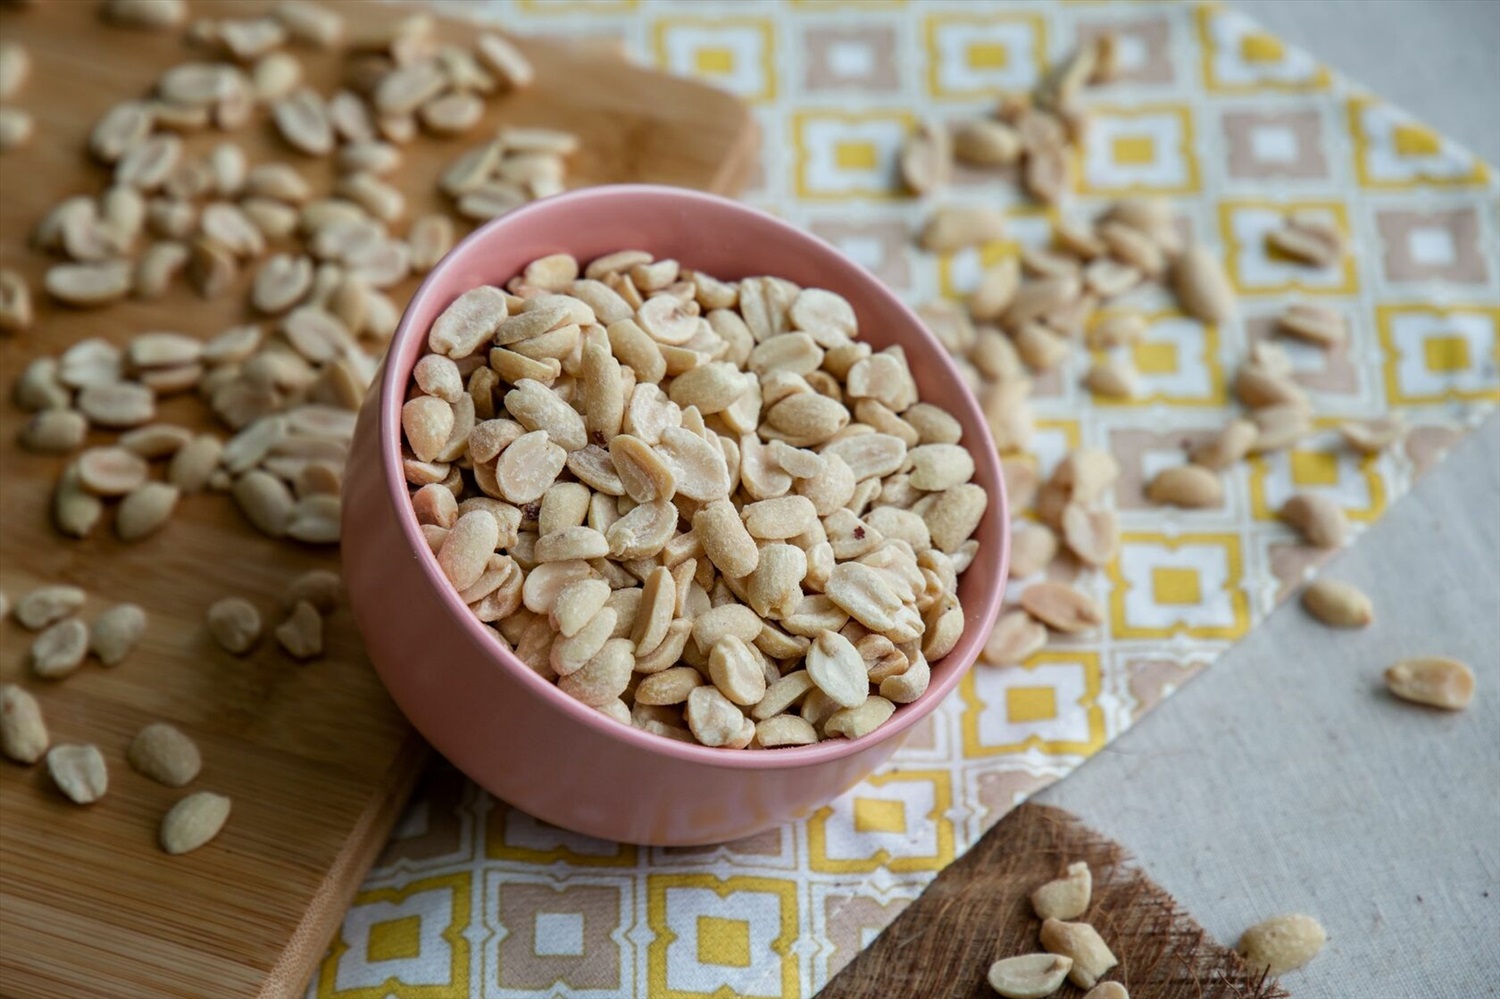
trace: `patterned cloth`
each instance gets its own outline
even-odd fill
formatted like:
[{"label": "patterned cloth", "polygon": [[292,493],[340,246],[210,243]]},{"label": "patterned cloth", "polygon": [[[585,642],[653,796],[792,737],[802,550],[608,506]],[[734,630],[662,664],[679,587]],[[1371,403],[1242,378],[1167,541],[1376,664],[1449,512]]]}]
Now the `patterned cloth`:
[{"label": "patterned cloth", "polygon": [[[892,195],[893,153],[919,116],[956,117],[983,112],[1000,91],[1030,89],[1042,68],[1090,32],[1117,32],[1123,79],[1091,97],[1098,115],[1079,157],[1080,215],[1128,192],[1171,195],[1196,236],[1221,249],[1242,299],[1242,318],[1217,330],[1181,316],[1159,292],[1140,299],[1154,317],[1147,339],[1130,349],[1146,390],[1131,403],[1092,401],[1078,383],[1087,355],[1035,385],[1041,471],[1080,443],[1109,448],[1125,470],[1112,498],[1126,531],[1117,560],[1074,580],[1108,608],[1108,627],[1090,639],[1055,642],[1020,668],[977,667],[883,771],[805,821],[722,847],[660,850],[596,841],[547,826],[489,797],[446,766],[434,769],[355,901],[308,994],[320,998],[810,996],[1009,808],[1079,765],[1264,618],[1325,556],[1300,545],[1272,513],[1293,490],[1335,496],[1359,533],[1500,399],[1500,245],[1494,172],[1472,155],[1224,8],[1184,4],[1064,2],[1031,6],[973,0],[714,2],[488,0],[455,8],[495,16],[514,32],[619,37],[637,58],[726,87],[752,104],[763,132],[764,162],[745,197],[837,245],[913,302],[966,290],[985,263],[1016,248],[1006,242],[940,259],[919,254],[909,237],[931,206]],[[1292,448],[1230,471],[1222,509],[1187,511],[1148,508],[1140,488],[1161,467],[1182,461],[1183,445],[1218,429],[1232,409],[1226,382],[1253,340],[1269,336],[1280,308],[1305,296],[1340,310],[1353,333],[1347,346],[1327,352],[1288,342],[1298,380],[1313,396],[1324,431]],[[1339,269],[1316,271],[1268,256],[1262,235],[1292,207],[1313,209],[1336,221],[1356,250]],[[1050,215],[1019,201],[1008,179],[962,171],[946,200],[1012,205],[1016,241],[1045,242]],[[1399,451],[1367,459],[1337,445],[1336,419],[1379,414],[1399,407],[1416,429]]]}]

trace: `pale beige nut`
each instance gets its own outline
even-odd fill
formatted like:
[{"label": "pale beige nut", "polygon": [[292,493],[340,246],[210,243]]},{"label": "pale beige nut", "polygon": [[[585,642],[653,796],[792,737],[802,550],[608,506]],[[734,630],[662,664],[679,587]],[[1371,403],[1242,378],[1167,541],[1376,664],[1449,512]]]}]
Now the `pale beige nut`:
[{"label": "pale beige nut", "polygon": [[333,151],[335,137],[325,102],[314,90],[303,87],[271,105],[272,119],[281,137],[294,149],[307,155],[324,156]]},{"label": "pale beige nut", "polygon": [[1287,914],[1264,920],[1243,932],[1235,948],[1251,973],[1278,976],[1306,965],[1320,952],[1327,939],[1326,931],[1315,918],[1302,914]]},{"label": "pale beige nut", "polygon": [[299,660],[312,659],[323,652],[323,621],[316,608],[308,601],[299,601],[288,616],[273,632],[277,641],[288,654]]},{"label": "pale beige nut", "polygon": [[18,96],[30,74],[31,62],[28,52],[21,44],[13,41],[0,42],[0,101],[10,101]]},{"label": "pale beige nut", "polygon": [[823,631],[807,651],[806,666],[808,675],[816,687],[842,708],[855,708],[864,703],[869,696],[869,681],[862,656],[848,639],[835,631]]},{"label": "pale beige nut", "polygon": [[1085,995],[1083,999],[1130,999],[1129,992],[1121,983],[1113,981],[1106,981],[1098,984]]},{"label": "pale beige nut", "polygon": [[1134,365],[1128,361],[1110,356],[1095,362],[1085,375],[1084,384],[1095,395],[1110,399],[1122,400],[1134,398],[1140,393],[1140,376]]},{"label": "pale beige nut", "polygon": [[51,296],[62,304],[77,308],[94,308],[110,304],[124,297],[131,290],[133,274],[130,264],[124,261],[111,260],[97,263],[58,264],[48,269],[44,279],[44,287]]},{"label": "pale beige nut", "polygon": [[149,388],[135,383],[121,382],[112,384],[86,384],[77,396],[77,406],[92,425],[109,429],[124,429],[140,426],[151,421],[155,415],[155,397]]},{"label": "pale beige nut", "polygon": [[906,137],[899,153],[898,164],[902,179],[908,190],[918,195],[927,194],[948,183],[951,177],[953,147],[946,127],[940,123],[927,121],[920,124],[917,130]]},{"label": "pale beige nut", "polygon": [[996,961],[989,967],[986,978],[991,988],[1006,999],[1045,999],[1061,987],[1072,968],[1073,961],[1065,956],[1041,953],[1011,957]]},{"label": "pale beige nut", "polygon": [[581,669],[600,652],[612,637],[619,616],[613,608],[606,606],[600,610],[582,627],[574,635],[559,639],[551,646],[549,660],[552,669],[560,676],[566,676]]},{"label": "pale beige nut", "polygon": [[20,108],[0,105],[0,154],[22,147],[29,142],[35,130],[34,120],[30,113]]},{"label": "pale beige nut", "polygon": [[744,706],[753,706],[763,698],[767,688],[766,677],[762,668],[760,654],[744,640],[734,635],[725,635],[713,643],[709,651],[708,662],[709,678],[717,689],[733,703]]},{"label": "pale beige nut", "polygon": [[1373,604],[1365,593],[1351,584],[1321,577],[1308,586],[1302,594],[1302,603],[1306,610],[1321,622],[1334,627],[1351,628],[1364,628],[1374,620]]},{"label": "pale beige nut", "polygon": [[1305,541],[1317,548],[1328,549],[1342,547],[1348,532],[1348,522],[1343,507],[1325,495],[1312,493],[1297,493],[1287,500],[1278,511],[1278,516],[1299,531]]},{"label": "pale beige nut", "polygon": [[1184,250],[1173,265],[1174,286],[1181,305],[1188,314],[1207,323],[1221,324],[1232,316],[1236,309],[1236,296],[1218,256],[1200,244],[1193,244]]},{"label": "pale beige nut", "polygon": [[1112,510],[1091,510],[1074,501],[1064,508],[1062,516],[1062,534],[1067,547],[1078,559],[1086,564],[1098,567],[1107,565],[1114,557],[1118,550],[1121,534],[1118,518]]},{"label": "pale beige nut", "polygon": [[1031,585],[1021,594],[1020,603],[1027,612],[1053,630],[1070,634],[1087,632],[1101,627],[1104,621],[1103,610],[1093,598],[1065,584],[1052,581],[1042,581]]},{"label": "pale beige nut", "polygon": [[291,39],[316,48],[326,49],[336,47],[343,39],[345,31],[344,19],[334,10],[327,6],[305,0],[281,0],[273,9],[271,13],[282,25]]},{"label": "pale beige nut", "polygon": [[33,764],[45,754],[51,741],[39,705],[31,694],[15,684],[0,685],[0,749],[8,759],[24,764]]},{"label": "pale beige nut", "polygon": [[1132,310],[1111,311],[1099,317],[1098,321],[1092,324],[1088,332],[1089,345],[1095,349],[1109,349],[1137,344],[1144,338],[1149,327],[1147,319],[1142,313]]},{"label": "pale beige nut", "polygon": [[456,239],[452,221],[447,215],[429,214],[416,218],[406,233],[413,268],[418,274],[431,270],[451,249]]},{"label": "pale beige nut", "polygon": [[52,747],[46,754],[46,763],[49,774],[57,787],[64,795],[77,804],[91,804],[104,796],[108,787],[108,772],[104,759],[97,746],[90,744],[61,744]]},{"label": "pale beige nut", "polygon": [[[879,696],[898,704],[913,703],[925,693],[931,681],[931,669],[924,655],[918,654],[906,670],[898,675],[889,676],[879,682]],[[913,629],[908,629],[907,634],[911,634]]]},{"label": "pale beige nut", "polygon": [[568,452],[551,441],[545,431],[534,431],[522,435],[501,453],[495,469],[495,476],[501,497],[513,504],[522,505],[538,500],[554,482],[567,462]]},{"label": "pale beige nut", "polygon": [[1006,229],[1004,211],[984,206],[949,206],[938,207],[927,220],[918,239],[919,245],[928,252],[942,254],[952,253],[962,249],[987,244],[1004,238]]},{"label": "pale beige nut", "polygon": [[68,585],[54,584],[36,588],[28,592],[17,601],[13,613],[15,620],[28,630],[39,630],[74,613],[82,607],[86,599],[86,593],[80,588]]},{"label": "pale beige nut", "polygon": [[1017,161],[1022,151],[1021,139],[1014,129],[1003,122],[987,119],[969,119],[959,123],[954,130],[952,140],[953,154],[959,161],[977,166],[986,167],[1007,166]]},{"label": "pale beige nut", "polygon": [[689,665],[671,668],[645,676],[637,687],[635,694],[635,703],[650,705],[669,705],[685,703],[692,690],[704,684],[703,674]]},{"label": "pale beige nut", "polygon": [[1272,370],[1263,364],[1249,363],[1240,367],[1236,373],[1233,389],[1236,397],[1250,409],[1257,409],[1270,406],[1294,406],[1310,408],[1306,393],[1290,375]]},{"label": "pale beige nut", "polygon": [[976,530],[988,506],[989,496],[983,488],[973,483],[966,483],[944,491],[921,515],[928,526],[933,545],[945,553],[953,554]]},{"label": "pale beige nut", "polygon": [[159,832],[159,842],[165,852],[172,855],[181,855],[195,850],[207,844],[221,832],[228,819],[231,809],[231,801],[228,797],[211,792],[200,791],[181,799],[163,816]]},{"label": "pale beige nut", "polygon": [[261,469],[253,469],[233,481],[231,494],[241,512],[255,528],[270,537],[281,537],[285,535],[295,503],[292,493],[282,480]]},{"label": "pale beige nut", "polygon": [[1290,218],[1283,226],[1266,233],[1265,240],[1267,248],[1284,258],[1315,267],[1325,268],[1336,265],[1344,254],[1344,237],[1335,225],[1324,220],[1305,218]]},{"label": "pale beige nut", "polygon": [[1402,419],[1394,414],[1363,421],[1348,421],[1340,425],[1339,432],[1346,441],[1357,450],[1365,454],[1377,454],[1403,440],[1407,432],[1407,427]]},{"label": "pale beige nut", "polygon": [[1047,628],[1024,610],[1014,610],[1001,615],[982,649],[981,660],[991,666],[1019,665],[1045,646],[1047,639]]},{"label": "pale beige nut", "polygon": [[195,743],[177,728],[164,722],[157,722],[145,726],[136,734],[126,752],[127,762],[138,772],[150,779],[169,787],[181,787],[191,782],[201,770],[201,755]]},{"label": "pale beige nut", "polygon": [[1259,433],[1256,423],[1244,419],[1236,418],[1231,420],[1217,434],[1193,447],[1188,454],[1193,464],[1217,471],[1226,470],[1244,458],[1255,444]]},{"label": "pale beige nut", "polygon": [[141,484],[125,495],[118,509],[116,519],[116,532],[121,539],[128,542],[140,540],[160,530],[170,519],[180,496],[180,490],[175,486],[162,482],[151,481]]},{"label": "pale beige nut", "polygon": [[123,603],[112,606],[97,616],[90,627],[89,650],[108,666],[118,665],[132,652],[143,636],[147,625],[147,616],[140,606],[130,603]]},{"label": "pale beige nut", "polygon": [[1265,406],[1254,411],[1251,417],[1257,428],[1257,435],[1252,449],[1252,453],[1263,453],[1288,447],[1309,434],[1312,429],[1308,407],[1299,404]]},{"label": "pale beige nut", "polygon": [[402,406],[401,422],[406,441],[420,461],[433,461],[443,449],[454,429],[455,415],[451,404],[433,396],[419,396],[408,401]]},{"label": "pale beige nut", "polygon": [[103,502],[81,486],[76,463],[67,467],[59,478],[53,493],[52,514],[54,522],[61,532],[71,537],[86,537],[101,518],[103,511]]},{"label": "pale beige nut", "polygon": [[34,319],[34,312],[29,284],[17,273],[7,268],[0,268],[0,331],[9,332],[23,331],[30,328]]},{"label": "pale beige nut", "polygon": [[201,434],[194,437],[180,448],[172,457],[167,470],[167,480],[184,494],[190,494],[202,491],[207,485],[210,477],[218,467],[223,448],[223,441],[211,434]]},{"label": "pale beige nut", "polygon": [[689,693],[684,714],[693,736],[703,745],[716,747],[730,746],[738,740],[744,725],[750,721],[733,702],[728,699],[715,686],[707,685],[696,687]]},{"label": "pale beige nut", "polygon": [[1329,349],[1347,340],[1347,329],[1343,315],[1336,310],[1313,303],[1301,302],[1290,304],[1277,318],[1277,329],[1286,334]]},{"label": "pale beige nut", "polygon": [[[630,683],[635,660],[633,643],[623,638],[606,638],[599,650],[578,669],[559,677],[558,686],[561,691],[588,705],[598,707],[619,699]],[[601,613],[604,622],[612,624],[613,612]]]},{"label": "pale beige nut", "polygon": [[1388,689],[1396,696],[1406,700],[1447,710],[1463,710],[1472,699],[1475,687],[1475,678],[1472,670],[1465,664],[1453,659],[1438,657],[1408,659],[1397,663],[1386,669],[1384,676]]},{"label": "pale beige nut", "polygon": [[496,551],[499,540],[499,525],[493,515],[482,511],[474,511],[461,516],[448,534],[437,554],[438,564],[455,589],[462,591],[473,585],[482,574],[491,555]]},{"label": "pale beige nut", "polygon": [[780,714],[756,722],[756,741],[762,748],[773,748],[791,746],[812,745],[819,741],[817,730],[806,720],[795,715]]},{"label": "pale beige nut", "polygon": [[1222,479],[1214,471],[1196,464],[1164,468],[1154,476],[1146,489],[1147,498],[1156,503],[1167,504],[1189,509],[1200,509],[1221,506],[1225,497]]},{"label": "pale beige nut", "polygon": [[1046,525],[1028,521],[1019,521],[1012,530],[1009,569],[1009,576],[1013,579],[1023,579],[1042,571],[1053,561],[1059,550],[1058,536]]},{"label": "pale beige nut", "polygon": [[869,696],[856,707],[843,707],[829,716],[824,723],[824,730],[829,737],[840,736],[849,739],[856,739],[869,734],[886,722],[895,712],[896,704],[882,696]]},{"label": "pale beige nut", "polygon": [[89,632],[83,622],[75,618],[70,618],[54,624],[42,631],[33,642],[30,649],[31,666],[37,676],[50,679],[61,678],[74,672],[83,662],[88,650]]},{"label": "pale beige nut", "polygon": [[[509,89],[521,90],[529,87],[534,80],[535,72],[530,62],[517,46],[501,36],[490,33],[481,33],[476,41],[476,52],[485,67]],[[512,148],[525,148],[527,135],[517,128],[502,134],[502,139]],[[572,152],[573,145],[565,142],[561,145],[551,144],[543,147],[559,151]],[[539,141],[545,137],[537,136]]]},{"label": "pale beige nut", "polygon": [[227,597],[215,602],[207,609],[206,620],[210,635],[221,648],[234,655],[243,655],[255,646],[261,635],[262,623],[259,611],[249,601],[239,597]]},{"label": "pale beige nut", "polygon": [[1072,920],[1082,916],[1088,908],[1092,890],[1092,878],[1090,870],[1086,862],[1076,862],[1068,865],[1065,876],[1042,885],[1031,894],[1032,907],[1040,919]]},{"label": "pale beige nut", "polygon": [[1069,981],[1083,989],[1092,988],[1100,977],[1118,964],[1118,960],[1092,925],[1087,923],[1065,921],[1047,917],[1043,922],[1040,935],[1042,946],[1052,953],[1071,958],[1073,963],[1068,975]]},{"label": "pale beige nut", "polygon": [[325,569],[313,569],[299,575],[290,582],[281,597],[283,607],[290,609],[302,600],[308,602],[321,614],[328,614],[337,609],[343,598],[343,581],[337,572]]},{"label": "pale beige nut", "polygon": [[23,425],[18,437],[18,442],[25,449],[39,453],[52,454],[65,454],[73,451],[82,445],[88,431],[88,423],[81,413],[67,409],[49,409],[36,413]]}]

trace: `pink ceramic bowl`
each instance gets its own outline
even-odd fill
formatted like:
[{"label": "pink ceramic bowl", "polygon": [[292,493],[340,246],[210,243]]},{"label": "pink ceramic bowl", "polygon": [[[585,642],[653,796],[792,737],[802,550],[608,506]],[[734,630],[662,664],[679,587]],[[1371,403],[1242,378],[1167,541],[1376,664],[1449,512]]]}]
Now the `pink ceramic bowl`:
[{"label": "pink ceramic bowl", "polygon": [[[996,452],[980,411],[943,351],[919,320],[871,275],[824,243],[768,215],[722,198],[667,187],[619,186],[583,189],[521,207],[479,229],[443,259],[414,296],[391,343],[379,387],[362,408],[346,472],[342,545],[347,591],[372,660],[396,702],[436,748],[490,792],[544,821],[599,837],[643,844],[690,845],[737,839],[809,813],[871,773],[897,749],[906,733],[951,691],[976,657],[997,613],[1006,574],[1008,513]],[[899,343],[906,351],[923,399],[942,405],[959,419],[976,464],[975,479],[992,497],[977,534],[981,553],[960,581],[967,626],[956,648],[935,666],[929,691],[868,737],[766,751],[716,749],[676,742],[623,725],[574,700],[520,663],[459,601],[419,533],[399,460],[400,410],[412,370],[436,315],[461,293],[479,284],[504,284],[534,258],[565,251],[584,261],[621,248],[641,248],[727,280],[764,273],[839,292],[853,304],[862,336],[877,348]]]}]

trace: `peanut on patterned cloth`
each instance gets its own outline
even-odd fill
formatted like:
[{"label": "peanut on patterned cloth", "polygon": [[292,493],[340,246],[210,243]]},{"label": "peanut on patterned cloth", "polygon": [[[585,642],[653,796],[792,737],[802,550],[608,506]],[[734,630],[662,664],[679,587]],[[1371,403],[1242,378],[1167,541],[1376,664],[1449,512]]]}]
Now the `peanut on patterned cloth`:
[{"label": "peanut on patterned cloth", "polygon": [[[1080,150],[1072,211],[1089,218],[1123,195],[1167,196],[1194,238],[1219,253],[1241,304],[1234,320],[1212,327],[1181,315],[1168,294],[1138,298],[1150,318],[1143,338],[1123,348],[1139,377],[1133,398],[1094,397],[1080,382],[1096,358],[1081,350],[1033,385],[1034,452],[1043,481],[1063,456],[1081,445],[1110,451],[1122,472],[1101,503],[1120,517],[1120,551],[1101,568],[1053,575],[1095,598],[1106,621],[1095,633],[1053,640],[1018,666],[977,668],[881,772],[800,823],[717,848],[652,849],[594,841],[545,826],[484,794],[447,767],[434,769],[354,903],[310,989],[310,997],[810,996],[1009,808],[1076,767],[1256,625],[1332,553],[1308,546],[1275,513],[1294,492],[1337,502],[1354,539],[1500,400],[1500,282],[1493,168],[1224,7],[1173,3],[1013,5],[983,0],[662,3],[596,0],[584,20],[569,0],[486,0],[482,10],[520,32],[608,35],[643,60],[720,85],[750,102],[768,141],[747,198],[841,247],[915,304],[969,292],[988,263],[1048,241],[1052,217],[1023,199],[1009,178],[960,168],[947,191],[928,202],[1006,207],[1009,234],[1001,241],[933,258],[912,243],[933,204],[894,195],[898,149],[921,119],[958,119],[989,111],[1000,92],[1031,90],[1047,64],[1103,30],[1116,34],[1117,79],[1084,97],[1095,116]],[[1319,304],[1340,315],[1349,335],[1331,350],[1276,335],[1314,409],[1314,434],[1224,472],[1222,499],[1203,507],[1163,507],[1147,500],[1145,485],[1240,413],[1232,390],[1237,365],[1295,303]],[[1354,249],[1336,267],[1312,268],[1271,249],[1266,237],[1298,210],[1336,226]],[[1401,445],[1366,456],[1340,441],[1338,423],[1401,412],[1410,430]]]}]

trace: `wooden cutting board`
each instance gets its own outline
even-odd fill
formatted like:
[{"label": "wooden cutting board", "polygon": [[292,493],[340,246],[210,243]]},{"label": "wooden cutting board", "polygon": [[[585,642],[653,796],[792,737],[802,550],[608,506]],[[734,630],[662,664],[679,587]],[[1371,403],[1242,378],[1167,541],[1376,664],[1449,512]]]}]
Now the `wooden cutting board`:
[{"label": "wooden cutting board", "polygon": [[[23,453],[14,442],[25,415],[0,401],[0,588],[13,600],[42,581],[70,582],[89,591],[86,620],[113,602],[133,600],[150,614],[146,638],[126,662],[110,669],[93,660],[63,682],[36,679],[26,663],[31,636],[10,619],[0,623],[0,677],[30,689],[41,704],[55,742],[95,742],[110,765],[110,791],[92,807],[74,806],[53,787],[43,768],[0,762],[0,994],[16,997],[234,997],[299,995],[374,855],[383,844],[428,752],[385,694],[369,665],[347,609],[332,614],[324,658],[298,666],[269,641],[239,660],[214,647],[202,624],[206,606],[227,594],[246,596],[275,624],[286,582],[311,566],[336,566],[336,554],[268,540],[252,530],[222,494],[188,497],[162,533],[130,546],[114,538],[108,517],[87,541],[64,539],[48,522],[49,490],[67,459]],[[538,69],[535,89],[491,102],[483,126],[456,142],[420,139],[406,149],[402,186],[415,213],[439,208],[433,180],[459,153],[485,139],[499,122],[557,127],[580,134],[584,148],[570,163],[569,186],[630,181],[666,183],[734,194],[753,163],[757,139],[748,111],[727,94],[636,67],[598,49],[535,40],[522,45]],[[0,156],[0,265],[21,271],[36,290],[49,260],[25,247],[29,231],[65,195],[100,193],[108,176],[82,154],[88,129],[107,107],[146,92],[161,70],[196,56],[178,37],[104,27],[93,16],[98,4],[79,1],[0,9],[0,36],[28,48],[35,70],[15,104],[31,111],[38,128],[28,147]],[[122,343],[135,332],[161,328],[207,337],[243,319],[243,291],[209,302],[180,287],[163,300],[74,313],[39,300],[37,325],[20,336],[0,336],[0,376],[6,395],[26,362],[92,335]],[[170,858],[155,844],[160,816],[185,792],[156,785],[128,768],[123,753],[134,731],[156,719],[173,722],[197,740],[206,762],[193,786],[230,795],[234,811],[221,837],[194,854]],[[260,120],[232,136],[258,161],[293,157]],[[336,55],[297,49],[313,85],[331,94],[340,61]],[[187,397],[163,402],[159,420],[208,427],[206,409]],[[197,17],[249,16],[270,5],[193,0]],[[364,25],[403,13],[380,4],[348,5]],[[439,29],[448,41],[471,40],[473,26],[446,20]],[[327,183],[330,168],[318,162],[310,173]],[[412,282],[393,291],[402,303],[415,287]],[[194,151],[223,137],[195,136]]]}]

